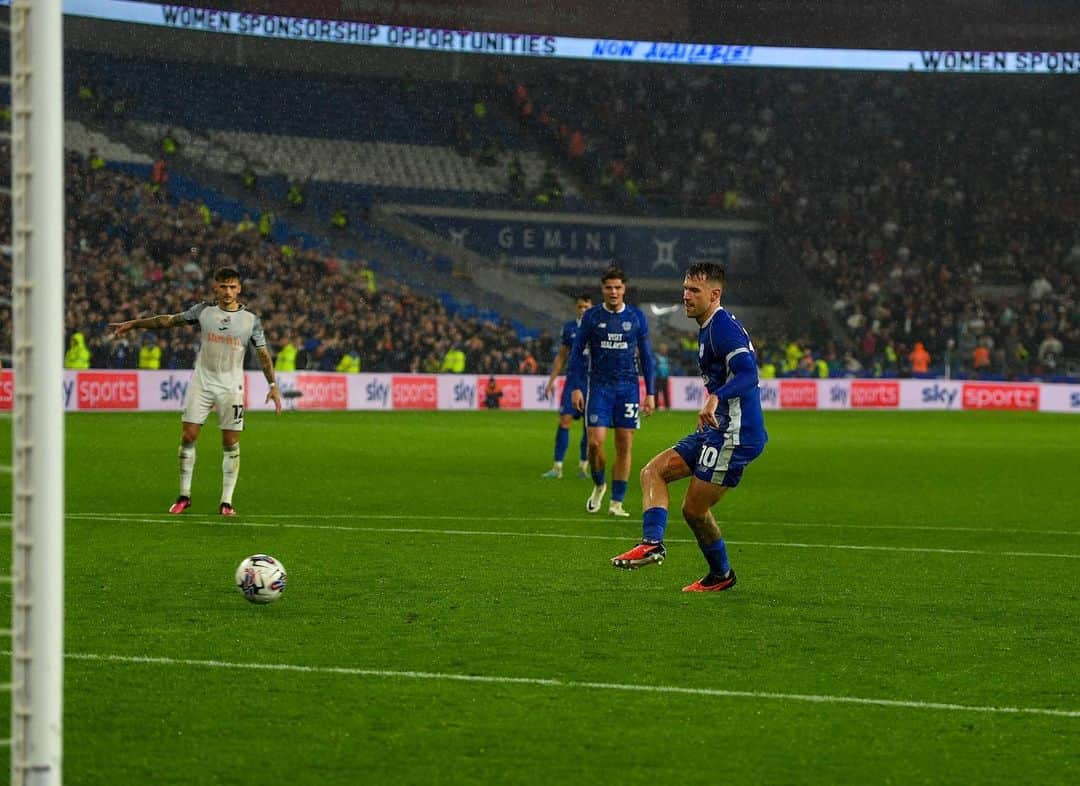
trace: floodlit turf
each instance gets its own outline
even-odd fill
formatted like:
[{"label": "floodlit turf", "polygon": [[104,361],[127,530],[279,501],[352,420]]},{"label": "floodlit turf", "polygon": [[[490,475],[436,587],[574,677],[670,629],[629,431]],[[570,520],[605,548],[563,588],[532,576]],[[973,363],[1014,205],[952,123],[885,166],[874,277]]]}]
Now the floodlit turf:
[{"label": "floodlit turf", "polygon": [[[576,429],[566,479],[547,481],[555,419],[549,413],[251,414],[232,522],[216,517],[221,457],[216,430],[208,427],[200,444],[192,511],[179,518],[164,513],[175,496],[176,415],[74,415],[67,419],[66,784],[649,784],[1078,783],[1080,768],[1080,418],[998,413],[769,413],[771,445],[717,509],[740,580],[733,592],[684,596],[679,588],[704,574],[704,562],[676,511],[685,485],[677,486],[665,565],[618,572],[608,562],[639,536],[640,492],[633,479],[624,521],[584,513],[589,483],[574,477]],[[280,558],[289,569],[289,590],[274,606],[250,607],[231,585],[240,559],[261,550]],[[661,413],[638,434],[635,467],[686,433],[693,413]],[[0,476],[8,506],[10,477]]]}]

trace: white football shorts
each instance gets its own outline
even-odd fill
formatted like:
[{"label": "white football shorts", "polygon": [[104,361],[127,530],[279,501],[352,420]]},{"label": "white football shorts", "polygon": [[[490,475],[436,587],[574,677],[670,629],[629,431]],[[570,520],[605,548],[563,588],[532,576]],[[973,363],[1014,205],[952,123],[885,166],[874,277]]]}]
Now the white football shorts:
[{"label": "white football shorts", "polygon": [[203,425],[211,411],[217,410],[220,430],[244,431],[244,393],[241,386],[204,386],[194,374],[188,385],[183,416],[183,421]]}]

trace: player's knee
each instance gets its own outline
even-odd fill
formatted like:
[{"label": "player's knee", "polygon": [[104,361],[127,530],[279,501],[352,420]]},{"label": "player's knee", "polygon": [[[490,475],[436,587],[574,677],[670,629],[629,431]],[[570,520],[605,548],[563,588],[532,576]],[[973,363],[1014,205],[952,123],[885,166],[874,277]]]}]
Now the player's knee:
[{"label": "player's knee", "polygon": [[665,483],[670,482],[666,476],[662,465],[655,460],[652,460],[643,467],[639,475],[642,486],[651,485],[658,482]]},{"label": "player's knee", "polygon": [[683,501],[682,510],[682,514],[684,519],[692,528],[700,525],[707,520],[709,511],[707,507],[704,508],[694,500],[687,499]]}]

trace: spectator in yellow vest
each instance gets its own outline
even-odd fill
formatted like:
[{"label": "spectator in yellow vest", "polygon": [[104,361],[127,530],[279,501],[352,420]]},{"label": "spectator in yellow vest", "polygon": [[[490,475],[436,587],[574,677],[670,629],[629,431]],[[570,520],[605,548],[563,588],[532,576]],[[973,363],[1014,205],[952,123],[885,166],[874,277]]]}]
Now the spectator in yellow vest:
[{"label": "spectator in yellow vest", "polygon": [[298,211],[303,209],[305,200],[303,193],[298,184],[292,183],[287,191],[285,199],[288,206],[292,209]]},{"label": "spectator in yellow vest", "polygon": [[161,346],[155,342],[143,344],[140,348],[138,359],[138,368],[146,370],[156,370],[160,369],[162,356],[163,352]]},{"label": "spectator in yellow vest", "polygon": [[457,373],[462,373],[465,371],[466,357],[464,352],[459,346],[454,345],[446,352],[439,370],[442,372]]},{"label": "spectator in yellow vest", "polygon": [[90,353],[86,343],[84,334],[80,332],[76,332],[71,336],[69,347],[65,355],[65,368],[72,369],[88,369],[90,366]]},{"label": "spectator in yellow vest", "polygon": [[275,216],[271,210],[267,209],[262,211],[259,218],[258,227],[260,235],[265,239],[269,239],[273,230]]},{"label": "spectator in yellow vest", "polygon": [[292,336],[286,336],[275,360],[275,369],[278,371],[295,371],[298,352],[298,348],[295,343]]},{"label": "spectator in yellow vest", "polygon": [[365,265],[359,272],[359,276],[365,280],[365,285],[367,292],[374,294],[376,290],[375,273]]},{"label": "spectator in yellow vest", "polygon": [[342,356],[336,367],[337,372],[350,373],[359,373],[361,369],[361,363],[359,355],[355,350],[348,350]]},{"label": "spectator in yellow vest", "polygon": [[256,229],[256,224],[252,220],[249,213],[245,212],[241,220],[236,224],[235,231],[238,234],[246,233]]}]

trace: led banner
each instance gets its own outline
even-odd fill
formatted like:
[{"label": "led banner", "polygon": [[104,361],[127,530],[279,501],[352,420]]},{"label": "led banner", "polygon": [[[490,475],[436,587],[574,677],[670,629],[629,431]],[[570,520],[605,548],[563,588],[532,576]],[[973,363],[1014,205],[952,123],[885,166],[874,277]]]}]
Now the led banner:
[{"label": "led banner", "polygon": [[[63,13],[80,17],[169,28],[287,40],[372,46],[435,52],[596,60],[705,66],[938,72],[947,73],[1080,74],[1080,50],[1039,52],[1021,51],[925,51],[779,47],[734,43],[721,44],[644,41],[473,31],[377,24],[364,22],[215,10],[179,5],[161,5],[120,0],[63,0]],[[0,0],[0,6],[10,6],[10,0]]]},{"label": "led banner", "polygon": [[[917,410],[998,410],[1055,412],[1080,414],[1080,385],[925,379],[784,379],[761,379],[760,394],[764,409],[878,411]],[[307,411],[405,410],[484,411],[489,376],[470,374],[413,374],[379,373],[343,374],[332,372],[300,371],[277,374],[286,410]],[[66,411],[182,411],[191,371],[69,370],[64,372],[62,395]],[[545,397],[547,375],[496,375],[500,409],[557,412],[563,380],[559,380],[554,397]],[[706,396],[700,377],[672,377],[669,381],[671,409],[691,412],[700,409]],[[268,386],[261,372],[246,372],[245,407],[250,411],[270,411],[273,405],[265,403]],[[15,403],[12,370],[0,370],[0,411],[10,411]]]}]

